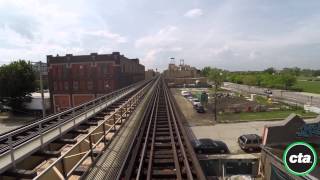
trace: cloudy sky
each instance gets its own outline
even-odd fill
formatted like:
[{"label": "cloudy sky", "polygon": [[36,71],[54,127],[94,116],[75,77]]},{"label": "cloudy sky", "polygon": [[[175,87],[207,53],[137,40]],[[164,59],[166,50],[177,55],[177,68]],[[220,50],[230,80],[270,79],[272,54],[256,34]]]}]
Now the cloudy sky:
[{"label": "cloudy sky", "polygon": [[118,51],[131,58],[140,58],[142,63],[148,68],[164,69],[170,61],[169,57],[175,57],[177,62],[182,58],[186,63],[200,68],[208,65],[231,70],[258,70],[273,66],[277,68],[298,66],[304,68],[320,68],[320,0],[314,0],[219,0],[113,0],[0,0],[0,64],[4,64],[17,59],[38,60],[46,61],[46,55],[81,54],[87,54],[92,52],[107,53]]}]

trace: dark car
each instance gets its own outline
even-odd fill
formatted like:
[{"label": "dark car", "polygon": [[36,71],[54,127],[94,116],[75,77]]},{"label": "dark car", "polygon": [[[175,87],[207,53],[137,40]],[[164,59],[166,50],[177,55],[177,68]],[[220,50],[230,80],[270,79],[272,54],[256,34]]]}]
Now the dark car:
[{"label": "dark car", "polygon": [[266,89],[264,92],[265,94],[272,95],[273,94],[271,90],[270,89]]},{"label": "dark car", "polygon": [[262,141],[261,137],[259,135],[255,134],[245,134],[247,135],[243,135],[238,138],[238,142],[240,147],[245,151],[253,152],[254,151],[260,151],[260,145]]},{"label": "dark car", "polygon": [[230,152],[227,146],[224,142],[216,140],[208,139],[209,138],[204,138],[202,139],[194,140],[192,143],[194,149],[197,154],[229,154]]}]

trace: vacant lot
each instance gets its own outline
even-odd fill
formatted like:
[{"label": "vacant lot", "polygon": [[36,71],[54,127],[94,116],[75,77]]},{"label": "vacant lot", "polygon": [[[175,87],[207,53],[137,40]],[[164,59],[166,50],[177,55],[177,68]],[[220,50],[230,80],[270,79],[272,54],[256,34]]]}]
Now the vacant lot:
[{"label": "vacant lot", "polygon": [[208,111],[205,112],[207,113],[197,113],[194,109],[191,103],[187,99],[180,95],[180,90],[176,89],[171,89],[172,92],[181,110],[185,117],[188,122],[189,126],[196,126],[209,125],[213,125],[214,123],[214,116],[212,112]]},{"label": "vacant lot", "polygon": [[301,81],[297,81],[296,86],[295,84],[294,88],[298,88],[305,92],[316,93],[320,94],[320,81],[303,81],[299,80]]}]

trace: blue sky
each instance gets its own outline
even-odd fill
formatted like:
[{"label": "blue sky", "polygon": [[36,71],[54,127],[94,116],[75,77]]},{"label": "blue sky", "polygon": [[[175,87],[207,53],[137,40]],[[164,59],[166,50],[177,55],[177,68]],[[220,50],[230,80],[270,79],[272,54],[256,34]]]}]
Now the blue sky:
[{"label": "blue sky", "polygon": [[175,57],[177,62],[182,58],[186,63],[200,68],[208,65],[231,70],[260,70],[272,66],[278,68],[298,66],[304,68],[320,68],[320,1],[316,0],[303,1],[299,0],[178,0],[161,0],[157,1],[143,0],[119,0],[113,1],[95,0],[0,0],[0,65],[18,59],[25,59],[35,61],[46,61],[46,55],[67,54],[88,54],[92,52],[107,53],[117,50],[131,58],[140,58],[142,63],[148,68],[157,68],[161,70],[167,67],[170,57]]}]

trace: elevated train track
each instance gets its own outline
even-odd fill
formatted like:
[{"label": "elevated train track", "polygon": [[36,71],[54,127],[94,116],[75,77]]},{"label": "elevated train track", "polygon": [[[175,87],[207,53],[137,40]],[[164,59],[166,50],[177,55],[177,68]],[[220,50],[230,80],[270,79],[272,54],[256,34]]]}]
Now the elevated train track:
[{"label": "elevated train track", "polygon": [[[30,124],[0,136],[0,175],[2,179],[18,178],[46,180],[55,179],[191,179],[206,179],[191,145],[186,131],[179,116],[181,112],[177,109],[173,98],[163,79],[160,77],[154,80],[141,82],[122,89],[69,110]],[[135,112],[136,106],[141,112]]]},{"label": "elevated train track", "polygon": [[173,98],[163,80],[160,80],[150,105],[147,110],[147,112],[143,118],[143,122],[127,154],[126,155],[127,158],[119,174],[118,179],[205,179],[199,163],[193,150],[178,114],[173,102]]},{"label": "elevated train track", "polygon": [[[69,144],[69,146],[74,146],[71,144],[77,144],[78,141],[75,137],[82,139],[83,134],[91,133],[99,128],[106,132],[106,131],[114,133],[120,127],[122,122],[130,113],[144,94],[149,88],[153,81],[143,81],[124,88],[101,97],[86,103],[79,106],[29,124],[19,128],[0,135],[0,173],[1,177],[11,176],[23,178],[32,178],[40,173],[33,170],[20,169],[21,167],[25,167],[27,158],[34,155],[39,156],[44,156],[46,161],[47,159],[53,157],[58,157],[61,155],[61,151],[55,151],[57,144]],[[92,141],[96,140],[94,137]]]}]

